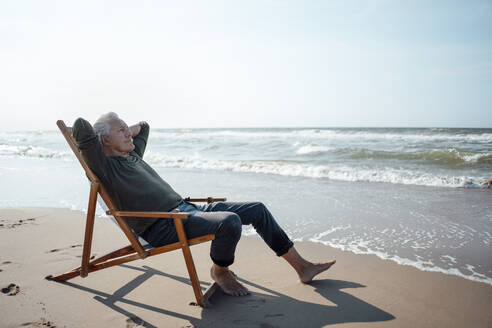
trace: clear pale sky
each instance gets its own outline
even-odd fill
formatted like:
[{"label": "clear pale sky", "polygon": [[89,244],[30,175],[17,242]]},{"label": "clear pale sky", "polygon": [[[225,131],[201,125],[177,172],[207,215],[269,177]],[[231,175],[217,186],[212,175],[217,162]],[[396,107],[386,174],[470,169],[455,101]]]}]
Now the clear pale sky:
[{"label": "clear pale sky", "polygon": [[250,1],[38,1],[6,0],[0,2],[0,130],[35,130],[56,129],[55,120],[63,119],[70,123],[80,115],[93,122],[102,112],[115,111],[129,124],[145,119],[154,127],[165,127],[364,126],[405,126],[492,127],[492,1],[428,1]]}]

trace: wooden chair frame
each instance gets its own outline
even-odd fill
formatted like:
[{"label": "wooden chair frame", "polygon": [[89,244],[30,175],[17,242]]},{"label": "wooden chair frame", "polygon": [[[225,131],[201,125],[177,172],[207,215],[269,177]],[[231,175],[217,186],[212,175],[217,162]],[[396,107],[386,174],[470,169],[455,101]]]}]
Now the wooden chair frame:
[{"label": "wooden chair frame", "polygon": [[[57,124],[67,142],[82,166],[90,182],[90,189],[85,231],[81,266],[63,274],[46,276],[47,280],[64,281],[78,276],[86,277],[89,273],[124,263],[175,250],[181,249],[183,254],[196,300],[196,305],[206,306],[208,299],[218,287],[217,283],[211,284],[206,291],[202,292],[189,246],[211,241],[215,238],[214,233],[190,239],[187,239],[183,226],[182,220],[187,219],[191,214],[176,211],[170,212],[145,212],[123,211],[117,210],[98,178],[91,170],[81,155],[74,141],[69,129],[61,119]],[[109,208],[106,213],[113,216],[119,226],[131,244],[94,259],[90,260],[96,206],[98,194]],[[154,218],[165,219],[173,219],[179,240],[175,243],[155,248],[145,249],[125,221],[124,217]],[[206,202],[225,201],[225,198],[209,198],[185,198],[191,202]]]}]

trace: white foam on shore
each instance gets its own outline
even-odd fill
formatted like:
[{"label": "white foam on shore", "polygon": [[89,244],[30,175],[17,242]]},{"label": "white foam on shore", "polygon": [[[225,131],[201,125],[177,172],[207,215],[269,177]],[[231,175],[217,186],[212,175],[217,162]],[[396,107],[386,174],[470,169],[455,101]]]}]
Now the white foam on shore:
[{"label": "white foam on shore", "polygon": [[[421,259],[413,260],[400,257],[396,255],[391,255],[386,252],[379,251],[370,249],[367,242],[360,241],[349,243],[338,243],[330,241],[322,240],[316,237],[314,237],[309,239],[309,241],[322,244],[345,251],[349,251],[356,254],[369,255],[375,255],[384,260],[390,260],[401,265],[411,266],[423,271],[436,272],[444,273],[445,274],[458,276],[470,280],[484,283],[492,285],[492,278],[487,277],[484,275],[474,271],[475,267],[471,265],[466,265],[466,270],[471,271],[470,275],[463,274],[458,268],[451,268],[445,269],[438,266],[429,260],[425,261]],[[450,259],[454,259],[453,257],[449,256]]]}]

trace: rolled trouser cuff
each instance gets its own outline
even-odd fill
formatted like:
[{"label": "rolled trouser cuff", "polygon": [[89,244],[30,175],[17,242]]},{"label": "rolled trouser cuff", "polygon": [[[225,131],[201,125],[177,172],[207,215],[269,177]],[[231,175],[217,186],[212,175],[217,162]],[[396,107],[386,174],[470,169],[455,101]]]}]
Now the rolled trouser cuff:
[{"label": "rolled trouser cuff", "polygon": [[276,255],[280,257],[281,256],[285,255],[290,249],[294,245],[292,241],[290,240],[288,240],[288,243],[283,247],[279,250],[276,251]]},{"label": "rolled trouser cuff", "polygon": [[215,259],[211,256],[210,256],[214,264],[215,264],[222,267],[227,267],[233,264],[234,260],[234,258],[231,260],[221,260]]}]

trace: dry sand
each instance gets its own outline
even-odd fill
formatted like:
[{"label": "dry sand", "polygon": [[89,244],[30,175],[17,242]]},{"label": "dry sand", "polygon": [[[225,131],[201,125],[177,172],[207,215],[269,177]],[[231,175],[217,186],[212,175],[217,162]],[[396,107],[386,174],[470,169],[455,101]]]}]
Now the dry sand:
[{"label": "dry sand", "polygon": [[[78,277],[63,283],[44,280],[45,276],[66,271],[79,265],[85,215],[81,212],[58,209],[0,209],[0,327],[264,327],[323,327],[327,326],[362,327],[492,327],[492,286],[445,274],[426,272],[367,255],[358,255],[311,243],[295,243],[299,252],[312,260],[337,259],[337,264],[309,285],[302,285],[287,264],[271,252],[260,239],[243,237],[238,246],[235,264],[231,267],[253,294],[245,297],[230,297],[218,290],[211,299],[212,307],[204,308],[188,305],[194,299],[181,252],[173,252],[92,273],[85,279]],[[110,220],[97,219],[95,229],[93,253],[101,255],[127,244],[122,234]],[[211,262],[208,256],[209,243],[191,248],[204,289],[211,281],[208,273]]]}]

